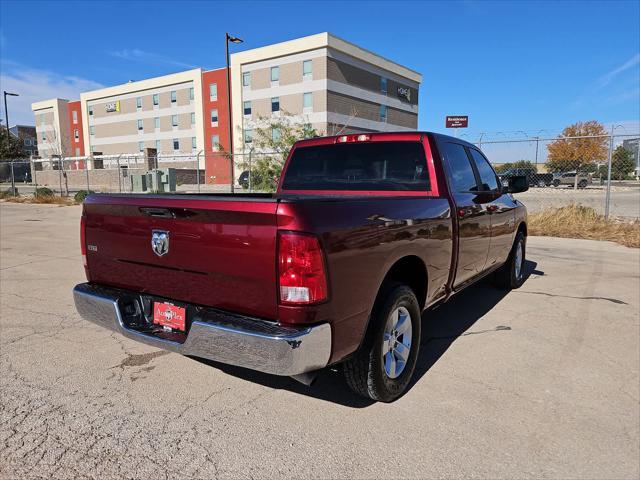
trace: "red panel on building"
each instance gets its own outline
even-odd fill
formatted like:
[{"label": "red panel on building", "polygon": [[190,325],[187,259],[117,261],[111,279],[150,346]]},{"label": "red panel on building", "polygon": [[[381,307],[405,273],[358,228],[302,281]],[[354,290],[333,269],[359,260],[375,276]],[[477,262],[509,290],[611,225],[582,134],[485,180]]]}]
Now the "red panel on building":
[{"label": "red panel on building", "polygon": [[[202,77],[203,112],[205,143],[205,184],[230,184],[230,164],[228,159],[220,152],[214,150],[213,140],[217,137],[222,151],[228,151],[229,135],[229,119],[226,68],[203,72]],[[212,123],[211,110],[217,110],[217,125]]]},{"label": "red panel on building", "polygon": [[[68,115],[70,138],[70,150],[68,153],[71,157],[78,156],[85,156],[84,148],[83,127],[82,121],[81,106],[81,101],[70,101],[68,104]],[[78,161],[74,168],[74,164],[70,167],[73,169],[84,169],[84,161]]]}]

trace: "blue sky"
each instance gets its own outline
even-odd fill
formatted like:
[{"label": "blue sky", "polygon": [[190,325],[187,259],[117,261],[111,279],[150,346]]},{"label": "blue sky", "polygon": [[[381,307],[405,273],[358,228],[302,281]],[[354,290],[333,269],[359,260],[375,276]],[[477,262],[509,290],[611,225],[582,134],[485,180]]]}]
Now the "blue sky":
[{"label": "blue sky", "polygon": [[419,129],[443,131],[446,114],[469,114],[470,127],[464,136],[473,140],[483,131],[496,138],[522,136],[521,130],[531,136],[543,129],[553,135],[574,121],[595,119],[607,124],[621,122],[630,133],[637,131],[640,114],[640,1],[578,2],[427,2],[169,2],[4,2],[0,4],[0,58],[2,89],[16,90],[23,96],[10,99],[10,123],[34,123],[29,105],[33,101],[54,97],[77,98],[81,91],[174,72],[197,66],[208,68],[224,66],[224,30],[242,37],[246,42],[235,49],[247,49],[324,31],[328,31],[424,74],[420,92]]}]

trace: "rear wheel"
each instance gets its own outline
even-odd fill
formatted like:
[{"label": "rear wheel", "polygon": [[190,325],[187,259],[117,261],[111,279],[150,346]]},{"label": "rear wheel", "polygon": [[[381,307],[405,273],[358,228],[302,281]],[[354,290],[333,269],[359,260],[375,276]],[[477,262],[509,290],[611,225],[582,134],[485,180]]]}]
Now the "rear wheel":
[{"label": "rear wheel", "polygon": [[578,188],[586,188],[588,183],[587,180],[580,180],[578,184]]},{"label": "rear wheel", "polygon": [[557,180],[553,180],[553,185],[554,187],[558,187],[560,185],[560,181],[556,179]]},{"label": "rear wheel", "polygon": [[519,288],[524,282],[524,270],[526,247],[526,237],[522,232],[518,232],[515,239],[513,246],[506,263],[496,271],[494,278],[494,282],[497,287],[505,289],[512,289]]},{"label": "rear wheel", "polygon": [[406,390],[411,380],[415,368],[420,342],[421,324],[420,309],[414,292],[408,286],[396,284],[385,286],[372,312],[369,328],[363,345],[355,355],[344,363],[343,368],[347,384],[355,393],[377,401],[390,402],[401,396]]}]

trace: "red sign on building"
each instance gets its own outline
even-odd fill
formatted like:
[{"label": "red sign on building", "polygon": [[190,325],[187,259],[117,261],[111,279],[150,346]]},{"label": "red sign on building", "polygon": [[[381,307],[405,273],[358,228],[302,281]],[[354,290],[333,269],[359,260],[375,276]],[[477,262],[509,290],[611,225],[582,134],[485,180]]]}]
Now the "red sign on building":
[{"label": "red sign on building", "polygon": [[446,128],[468,128],[468,116],[446,116]]}]

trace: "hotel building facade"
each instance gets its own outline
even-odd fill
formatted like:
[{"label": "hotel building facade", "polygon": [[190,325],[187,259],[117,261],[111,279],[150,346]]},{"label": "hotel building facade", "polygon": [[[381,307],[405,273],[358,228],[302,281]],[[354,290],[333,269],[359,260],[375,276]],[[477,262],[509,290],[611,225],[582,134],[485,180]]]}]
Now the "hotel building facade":
[{"label": "hotel building facade", "polygon": [[[327,33],[307,37],[232,54],[230,63],[233,146],[234,153],[242,153],[255,148],[253,129],[269,124],[271,118],[280,117],[290,122],[311,124],[322,135],[361,132],[415,130],[418,124],[418,97],[421,74]],[[228,183],[228,170],[220,160],[219,150],[229,151],[229,116],[226,68],[206,71],[198,68],[192,70],[82,93],[79,100],[51,99],[33,104],[40,157],[134,154],[153,148],[161,155],[173,155],[177,158],[199,159],[199,168],[206,170],[205,177]]]}]

